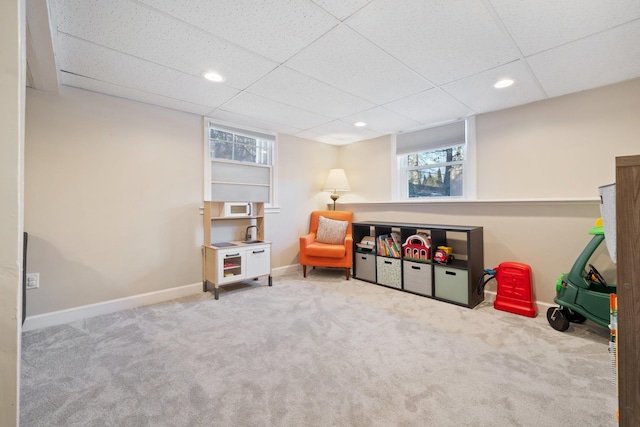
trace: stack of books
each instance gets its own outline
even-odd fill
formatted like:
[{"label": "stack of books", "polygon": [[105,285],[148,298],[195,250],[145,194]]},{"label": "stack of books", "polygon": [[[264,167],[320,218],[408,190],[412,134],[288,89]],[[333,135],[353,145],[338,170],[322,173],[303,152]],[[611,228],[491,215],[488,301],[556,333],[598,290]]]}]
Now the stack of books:
[{"label": "stack of books", "polygon": [[377,237],[377,255],[390,257],[397,258],[401,258],[401,246],[399,233],[393,232],[387,235],[381,235]]},{"label": "stack of books", "polygon": [[365,236],[362,240],[361,242],[355,244],[357,245],[358,251],[365,252],[369,252],[373,253],[375,250],[375,241],[374,237],[370,236]]}]

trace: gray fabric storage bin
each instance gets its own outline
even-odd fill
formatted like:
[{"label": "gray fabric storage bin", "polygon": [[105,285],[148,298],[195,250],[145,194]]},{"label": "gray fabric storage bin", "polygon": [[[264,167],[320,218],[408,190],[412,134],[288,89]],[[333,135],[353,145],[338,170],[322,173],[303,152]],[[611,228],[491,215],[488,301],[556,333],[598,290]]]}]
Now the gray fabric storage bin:
[{"label": "gray fabric storage bin", "polygon": [[404,260],[403,263],[403,282],[404,290],[422,295],[429,296],[433,296],[432,275],[432,268],[431,264],[408,261]]}]

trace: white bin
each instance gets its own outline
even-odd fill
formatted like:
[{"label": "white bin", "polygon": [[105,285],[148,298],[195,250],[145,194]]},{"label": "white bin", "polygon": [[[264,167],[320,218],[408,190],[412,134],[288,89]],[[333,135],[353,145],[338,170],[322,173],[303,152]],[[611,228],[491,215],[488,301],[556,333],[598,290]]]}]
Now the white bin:
[{"label": "white bin", "polygon": [[600,210],[603,223],[605,239],[605,243],[611,258],[614,264],[617,263],[616,240],[616,185],[614,184],[599,187],[599,192],[601,200]]}]

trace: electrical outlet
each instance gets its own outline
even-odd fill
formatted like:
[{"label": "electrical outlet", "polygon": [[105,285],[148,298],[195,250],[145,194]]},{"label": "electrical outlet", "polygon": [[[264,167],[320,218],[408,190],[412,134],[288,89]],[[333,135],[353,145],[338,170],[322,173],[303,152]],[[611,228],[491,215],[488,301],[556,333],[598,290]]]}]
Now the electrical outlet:
[{"label": "electrical outlet", "polygon": [[39,273],[29,273],[28,272],[27,277],[26,289],[34,289],[39,288]]}]

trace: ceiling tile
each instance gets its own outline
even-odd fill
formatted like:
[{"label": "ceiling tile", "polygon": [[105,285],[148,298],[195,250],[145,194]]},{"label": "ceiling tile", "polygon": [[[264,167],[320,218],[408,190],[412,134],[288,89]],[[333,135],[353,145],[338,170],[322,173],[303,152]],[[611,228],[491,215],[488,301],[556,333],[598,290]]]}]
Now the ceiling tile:
[{"label": "ceiling tile", "polygon": [[307,129],[331,121],[332,119],[318,114],[306,111],[252,94],[245,92],[236,97],[223,105],[221,109],[242,115],[256,118],[260,120],[273,122],[303,129]]},{"label": "ceiling tile", "polygon": [[427,81],[376,46],[357,34],[346,26],[341,25],[330,32],[288,61],[286,65],[296,70],[374,103],[386,103],[433,87]]},{"label": "ceiling tile", "polygon": [[367,129],[353,126],[340,121],[333,121],[296,134],[295,135],[300,137],[325,143],[335,145],[344,145],[353,142],[375,138],[382,135]]},{"label": "ceiling tile", "polygon": [[257,119],[253,117],[246,116],[231,112],[219,109],[214,112],[205,114],[208,118],[216,119],[222,122],[245,126],[259,130],[290,134],[292,135],[301,131],[301,129],[285,125]]},{"label": "ceiling tile", "polygon": [[366,123],[366,129],[382,134],[396,133],[405,129],[410,129],[421,125],[420,123],[383,107],[379,107],[364,111],[344,118],[341,120],[350,126],[357,122],[362,122]]},{"label": "ceiling tile", "polygon": [[60,70],[71,73],[129,88],[157,94],[162,96],[200,105],[208,105],[213,109],[236,95],[239,91],[223,85],[217,85],[202,78],[190,75],[130,56],[59,33],[56,41],[57,53],[57,63]]},{"label": "ceiling tile", "polygon": [[317,80],[285,67],[280,67],[265,77],[249,89],[249,92],[286,104],[336,119],[367,109],[374,107],[374,104],[342,91]]},{"label": "ceiling tile", "polygon": [[341,20],[345,19],[361,8],[373,0],[311,0],[320,6],[337,18]]},{"label": "ceiling tile", "polygon": [[640,18],[640,0],[618,0],[614,1],[592,0],[540,0],[532,1],[490,0],[493,6],[522,52],[526,56],[552,48],[631,21]]},{"label": "ceiling tile", "polygon": [[[494,111],[543,99],[545,95],[539,87],[523,61],[517,61],[443,86],[443,90],[467,105],[478,113]],[[512,86],[501,89],[494,88],[495,82],[508,77],[516,82]]]},{"label": "ceiling tile", "polygon": [[527,58],[529,64],[549,96],[557,96],[602,86],[637,77],[640,69],[640,19],[630,23],[571,43]]},{"label": "ceiling tile", "polygon": [[404,0],[400,8],[397,0],[376,0],[365,7],[344,22],[438,86],[509,62],[519,58],[519,53],[494,20],[492,16],[480,1]]},{"label": "ceiling tile", "polygon": [[[208,114],[216,119],[273,131],[296,134],[337,145],[374,137],[384,133],[427,127],[464,117],[640,77],[640,0],[453,0],[106,0],[48,0],[58,74],[64,84],[197,114]],[[497,78],[508,75],[517,80],[514,86],[499,92],[492,87]],[[202,79],[202,73],[211,70],[224,74],[227,81],[219,85]],[[351,124],[358,119],[369,123],[367,128],[356,128]]]},{"label": "ceiling tile", "polygon": [[99,0],[57,0],[53,10],[59,31],[118,51],[200,77],[205,72],[214,70],[226,77],[225,84],[238,89],[245,88],[276,67],[277,63],[255,54],[149,8],[127,0],[111,0],[107,2]]},{"label": "ceiling tile", "polygon": [[188,4],[174,0],[140,0],[146,4],[205,30],[222,38],[280,63],[284,61],[329,30],[339,22],[325,11],[308,1],[289,1],[217,0],[213,2],[209,0],[190,0]]},{"label": "ceiling tile", "polygon": [[434,88],[409,97],[404,98],[385,105],[384,107],[424,124],[437,123],[468,116],[474,114],[473,110],[448,94],[437,88]]},{"label": "ceiling tile", "polygon": [[105,94],[158,106],[199,115],[204,115],[211,110],[211,106],[206,106],[194,104],[149,93],[104,82],[66,73],[61,73],[61,84]]}]

